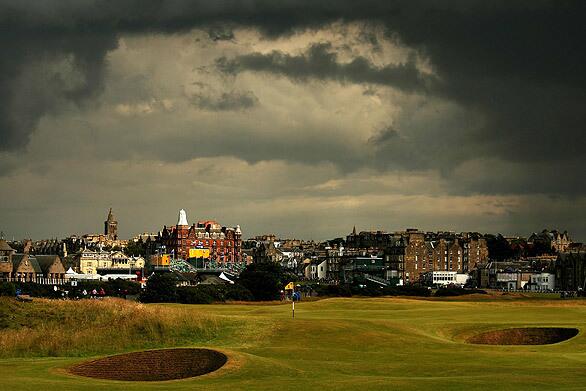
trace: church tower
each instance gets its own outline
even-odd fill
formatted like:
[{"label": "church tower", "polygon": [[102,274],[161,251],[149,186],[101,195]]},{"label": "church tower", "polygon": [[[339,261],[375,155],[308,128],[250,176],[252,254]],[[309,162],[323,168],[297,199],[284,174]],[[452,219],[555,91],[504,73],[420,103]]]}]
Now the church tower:
[{"label": "church tower", "polygon": [[115,219],[111,209],[110,207],[107,219],[104,223],[104,235],[105,233],[107,239],[110,240],[117,240],[117,227],[118,223]]}]

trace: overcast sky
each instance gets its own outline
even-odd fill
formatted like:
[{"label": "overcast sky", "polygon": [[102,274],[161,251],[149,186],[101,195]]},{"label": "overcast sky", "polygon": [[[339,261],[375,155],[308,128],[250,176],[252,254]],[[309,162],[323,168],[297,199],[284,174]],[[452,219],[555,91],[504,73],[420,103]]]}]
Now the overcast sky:
[{"label": "overcast sky", "polygon": [[0,0],[0,190],[0,228],[8,238],[44,238],[101,231],[109,207],[113,208],[122,238],[176,223],[179,208],[185,208],[190,222],[213,218],[225,225],[241,225],[245,237],[272,232],[283,237],[323,239],[349,234],[355,224],[358,230],[380,229],[389,231],[415,227],[426,230],[474,231],[524,235],[545,228],[567,230],[574,239],[586,241],[586,125],[586,42],[583,38],[586,2],[578,1],[273,1],[124,1],[18,1]]}]

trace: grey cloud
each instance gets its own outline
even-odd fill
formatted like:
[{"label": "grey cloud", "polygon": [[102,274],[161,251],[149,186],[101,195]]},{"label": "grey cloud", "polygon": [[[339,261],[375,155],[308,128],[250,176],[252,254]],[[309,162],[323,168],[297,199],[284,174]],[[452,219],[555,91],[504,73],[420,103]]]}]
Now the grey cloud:
[{"label": "grey cloud", "polygon": [[472,159],[462,163],[451,172],[447,174],[450,185],[448,189],[450,194],[548,194],[554,196],[562,194],[574,200],[584,194],[585,179],[574,173],[582,171],[583,162],[579,159],[569,159],[553,165],[547,162],[528,164],[524,162],[512,162],[499,159],[484,159]]},{"label": "grey cloud", "polygon": [[370,143],[376,146],[383,144],[396,139],[400,138],[399,132],[391,126],[387,126],[371,137],[369,140]]},{"label": "grey cloud", "polygon": [[235,38],[233,30],[229,26],[217,25],[209,28],[208,33],[209,38],[214,41],[233,41]]},{"label": "grey cloud", "polygon": [[29,136],[43,115],[56,109],[65,102],[72,102],[82,104],[101,91],[104,71],[104,58],[107,51],[115,48],[117,44],[114,36],[108,34],[98,37],[83,34],[72,37],[51,36],[35,39],[24,37],[8,32],[0,37],[2,52],[0,59],[0,141],[0,152],[23,147],[27,144]]},{"label": "grey cloud", "polygon": [[224,92],[210,92],[206,85],[200,92],[195,93],[189,98],[192,103],[201,109],[215,111],[234,111],[251,109],[259,104],[259,100],[252,91],[235,91],[235,90]]},{"label": "grey cloud", "polygon": [[[405,0],[389,1],[229,1],[225,2],[136,0],[42,2],[2,0],[0,4],[0,23],[2,27],[0,69],[0,151],[24,147],[41,117],[71,102],[82,104],[101,91],[106,54],[116,46],[119,35],[127,33],[172,33],[202,26],[254,26],[270,38],[308,28],[319,28],[338,20],[383,24],[389,39],[410,48],[429,61],[439,82],[430,85],[410,62],[397,66],[376,67],[364,58],[358,57],[347,63],[339,63],[336,55],[325,45],[317,45],[300,57],[275,51],[267,55],[254,54],[223,61],[224,70],[235,72],[245,69],[281,74],[295,80],[320,79],[349,83],[381,84],[454,102],[472,114],[457,117],[462,121],[441,126],[422,120],[414,125],[405,115],[395,126],[411,142],[398,151],[390,142],[378,148],[377,161],[381,167],[399,162],[389,156],[403,156],[399,163],[409,167],[438,167],[447,172],[472,157],[495,158],[526,165],[530,171],[534,164],[560,165],[568,168],[575,179],[575,188],[583,193],[586,188],[581,174],[571,162],[585,160],[586,86],[586,42],[582,37],[586,3],[579,1],[551,2],[470,1],[414,2]],[[69,74],[34,72],[34,65],[70,59],[80,79],[72,84]],[[539,181],[568,188],[558,177],[546,171]],[[418,151],[425,139],[430,144]],[[229,37],[229,33],[220,33],[219,38]]]},{"label": "grey cloud", "polygon": [[364,89],[363,94],[365,96],[376,96],[378,92],[376,89],[371,86],[368,86],[368,87]]},{"label": "grey cloud", "polygon": [[363,57],[357,57],[348,63],[340,63],[330,43],[312,44],[305,53],[297,56],[288,54],[278,51],[274,51],[268,54],[255,53],[242,55],[229,59],[225,57],[219,58],[216,62],[217,67],[223,72],[233,74],[244,71],[254,71],[278,74],[299,81],[305,81],[309,79],[330,80],[341,82],[379,84],[391,86],[407,91],[426,91],[426,85],[433,81],[420,73],[415,64],[414,57],[405,63],[396,65],[389,65],[379,68]]}]

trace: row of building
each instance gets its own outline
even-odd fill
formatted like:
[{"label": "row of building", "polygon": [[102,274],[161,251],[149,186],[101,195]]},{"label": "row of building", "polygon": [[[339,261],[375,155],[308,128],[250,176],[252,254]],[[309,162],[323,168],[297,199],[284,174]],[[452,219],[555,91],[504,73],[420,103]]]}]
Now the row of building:
[{"label": "row of building", "polygon": [[488,260],[488,248],[485,240],[477,233],[466,233],[424,232],[414,229],[389,233],[381,231],[365,231],[357,233],[355,227],[351,234],[347,236],[345,241],[328,242],[321,248],[303,259],[304,277],[333,281],[348,281],[359,275],[367,274],[369,278],[376,278],[401,284],[419,283],[423,280],[423,276],[430,272],[450,272],[466,274]]},{"label": "row of building", "polygon": [[[539,241],[540,253],[546,254],[532,257],[526,256],[501,262],[491,259],[487,235],[495,247],[495,236],[476,233],[424,232],[414,229],[396,232],[372,231],[358,232],[354,229],[344,240],[340,238],[321,243],[285,240],[279,240],[273,235],[266,235],[248,240],[244,244],[243,256],[250,257],[255,262],[278,262],[286,269],[306,279],[335,283],[345,283],[365,279],[385,285],[389,284],[466,285],[487,288],[536,290],[577,289],[578,285],[572,281],[586,282],[583,278],[573,277],[577,272],[573,269],[578,261],[570,262],[564,259],[574,259],[585,253],[582,245],[572,242],[566,232],[548,231],[533,235],[523,242],[533,246]],[[508,239],[501,238],[506,244]]]},{"label": "row of building", "polygon": [[[415,229],[394,232],[374,231],[357,232],[355,227],[347,237],[323,242],[306,241],[294,239],[279,240],[275,235],[264,235],[243,241],[240,226],[226,227],[213,220],[201,220],[189,225],[186,211],[180,210],[176,225],[165,226],[156,234],[145,233],[127,241],[118,238],[118,222],[110,208],[104,224],[104,234],[89,234],[60,241],[54,239],[18,245],[13,253],[28,254],[29,264],[45,256],[58,255],[65,269],[71,268],[76,273],[91,275],[117,273],[123,270],[130,274],[145,275],[145,268],[163,271],[169,269],[190,272],[202,269],[220,269],[236,273],[251,262],[272,262],[281,264],[285,269],[304,278],[344,284],[362,277],[383,284],[409,284],[420,283],[436,285],[455,283],[461,285],[466,281],[478,287],[525,289],[538,286],[544,289],[560,286],[579,286],[583,282],[581,264],[572,254],[580,254],[583,248],[578,244],[572,242],[567,232],[543,230],[526,238],[485,235],[474,232],[425,232]],[[18,270],[26,266],[26,259],[24,265],[13,266],[5,275],[18,276]],[[125,251],[129,246],[134,246],[133,251]],[[46,275],[42,270],[37,275]],[[3,269],[9,269],[6,262]]]},{"label": "row of building", "polygon": [[0,280],[7,281],[34,282],[46,284],[62,284],[68,277],[75,276],[79,278],[89,279],[114,278],[119,277],[139,280],[144,276],[145,264],[145,258],[129,256],[119,251],[89,250],[85,249],[75,254],[62,257],[56,254],[50,255],[42,255],[30,253],[31,244],[27,243],[24,248],[24,252],[19,253],[8,244],[4,239],[0,239]]},{"label": "row of building", "polygon": [[26,253],[22,254],[18,254],[4,239],[0,239],[0,279],[4,281],[16,281],[46,283],[60,283],[64,280],[66,271],[58,255],[34,255]]}]

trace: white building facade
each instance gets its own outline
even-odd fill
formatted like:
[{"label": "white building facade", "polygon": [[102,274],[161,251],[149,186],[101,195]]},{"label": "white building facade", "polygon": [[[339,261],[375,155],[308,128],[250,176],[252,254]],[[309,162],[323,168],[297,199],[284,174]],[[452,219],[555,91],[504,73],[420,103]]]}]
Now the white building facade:
[{"label": "white building facade", "polygon": [[555,287],[555,274],[547,273],[536,273],[531,275],[530,288],[533,291],[553,291]]}]

